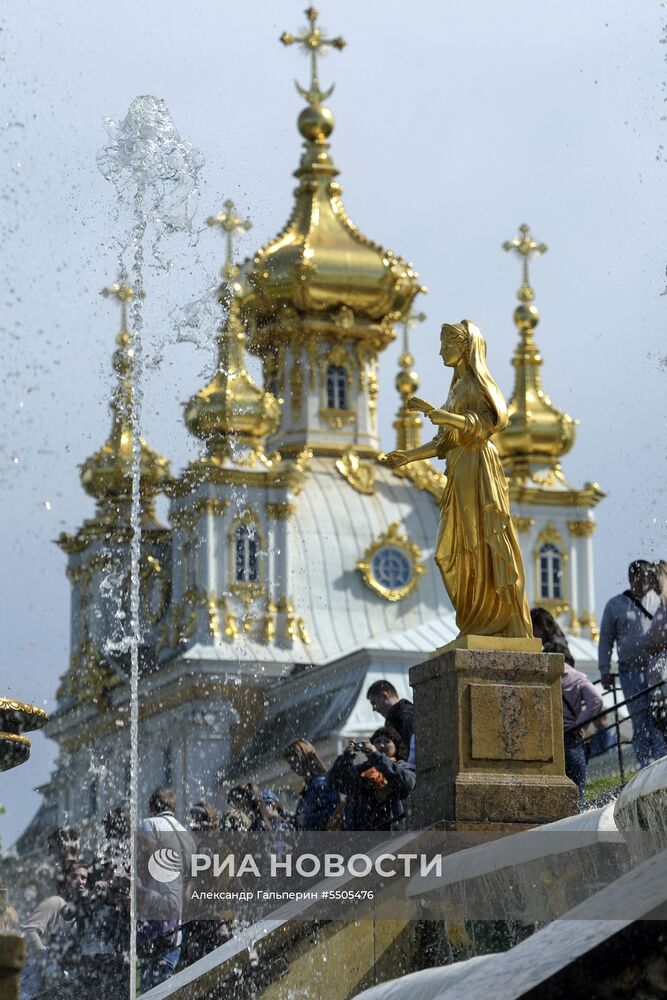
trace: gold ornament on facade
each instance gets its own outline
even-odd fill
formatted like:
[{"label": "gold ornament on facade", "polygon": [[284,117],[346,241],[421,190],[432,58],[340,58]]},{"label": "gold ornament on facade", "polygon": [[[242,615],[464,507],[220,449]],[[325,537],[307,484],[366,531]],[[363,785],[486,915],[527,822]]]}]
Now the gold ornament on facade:
[{"label": "gold ornament on facade", "polygon": [[591,537],[594,533],[597,527],[596,522],[587,519],[579,520],[574,519],[572,520],[568,520],[568,531],[576,537]]},{"label": "gold ornament on facade", "polygon": [[268,517],[275,520],[285,520],[292,516],[296,510],[296,505],[292,503],[287,502],[285,503],[267,503],[266,508]]},{"label": "gold ornament on facade", "polygon": [[375,494],[375,486],[376,472],[375,468],[371,463],[361,460],[353,446],[349,446],[335,464],[336,469],[357,492],[368,495]]},{"label": "gold ornament on facade", "polygon": [[[527,481],[523,479],[510,479],[509,483],[510,497],[512,503],[520,503],[558,507],[568,506],[585,508],[594,506],[602,500],[606,495],[597,483],[586,482],[581,489],[564,487],[565,480],[558,464],[554,469],[552,475],[542,477],[536,474]],[[554,488],[554,484],[561,484],[563,488]]]},{"label": "gold ornament on facade", "polygon": [[301,359],[297,357],[293,360],[289,378],[291,415],[293,420],[298,420],[301,415],[305,377],[303,366]]},{"label": "gold ornament on facade", "polygon": [[275,618],[276,608],[272,601],[267,604],[267,610],[263,620],[263,633],[262,637],[264,642],[268,643],[272,641],[275,636],[275,632],[276,628],[275,623]]},{"label": "gold ornament on facade", "polygon": [[57,692],[58,700],[74,697],[81,703],[89,704],[101,711],[109,709],[109,693],[122,683],[121,678],[102,657],[100,652],[90,638],[85,636],[78,649],[71,657],[69,669],[62,679]]},{"label": "gold ornament on facade", "polygon": [[552,544],[560,551],[564,558],[567,558],[562,535],[553,523],[549,522],[540,533],[536,540],[536,547],[535,551],[537,552],[540,546],[546,544]]},{"label": "gold ornament on facade", "polygon": [[591,638],[595,641],[599,640],[600,631],[598,625],[597,627],[595,616],[587,611],[583,611],[580,616],[580,624],[582,628],[587,628],[590,630]]},{"label": "gold ornament on facade", "polygon": [[276,614],[285,614],[285,623],[284,636],[288,641],[292,642],[298,639],[306,645],[310,644],[311,640],[305,625],[303,617],[299,616],[295,610],[292,600],[283,594],[276,603]]},{"label": "gold ornament on facade", "polygon": [[174,499],[189,495],[196,488],[205,485],[219,485],[231,487],[247,487],[249,475],[254,485],[266,490],[287,488],[295,495],[299,494],[307,477],[307,456],[312,457],[312,450],[300,446],[293,459],[283,459],[278,452],[266,457],[261,469],[251,472],[243,467],[229,467],[216,457],[206,456],[190,463],[181,477],[170,484],[168,495]]},{"label": "gold ornament on facade", "polygon": [[367,372],[366,376],[368,389],[368,407],[371,417],[371,427],[376,430],[377,416],[378,381],[376,372],[374,368],[370,368]]},{"label": "gold ornament on facade", "polygon": [[341,429],[347,425],[354,423],[356,419],[356,414],[352,411],[336,409],[324,408],[319,411],[320,418],[333,428],[337,429]]},{"label": "gold ornament on facade", "polygon": [[524,516],[512,515],[512,520],[516,529],[520,533],[528,533],[535,524],[536,523],[534,518]]},{"label": "gold ornament on facade", "polygon": [[413,591],[417,585],[420,576],[424,571],[424,566],[421,561],[422,553],[416,543],[411,542],[401,528],[401,524],[397,521],[389,525],[386,531],[370,544],[356,565],[366,585],[381,597],[392,602],[400,600]]},{"label": "gold ornament on facade", "polygon": [[167,610],[171,595],[171,582],[169,577],[164,571],[162,564],[158,558],[148,553],[141,563],[140,572],[140,593],[141,605],[145,621],[150,625],[157,625],[163,618]]},{"label": "gold ornament on facade", "polygon": [[172,648],[177,648],[194,636],[197,626],[198,618],[196,608],[192,606],[191,600],[184,595],[183,600],[175,604],[172,608],[171,614],[173,627],[168,644]]}]

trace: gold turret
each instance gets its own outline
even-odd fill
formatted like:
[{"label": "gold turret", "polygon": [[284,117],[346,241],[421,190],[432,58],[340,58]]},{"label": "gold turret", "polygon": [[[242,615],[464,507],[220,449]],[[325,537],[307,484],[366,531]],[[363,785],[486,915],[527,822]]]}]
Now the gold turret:
[{"label": "gold turret", "polygon": [[307,8],[308,25],[298,37],[286,32],[280,37],[285,46],[296,42],[311,56],[311,81],[309,89],[297,84],[298,92],[309,102],[298,117],[298,128],[304,140],[304,151],[295,176],[298,181],[293,212],[282,232],[262,247],[242,270],[240,302],[250,324],[249,348],[260,355],[275,354],[280,343],[308,342],[342,335],[375,350],[384,348],[394,337],[393,323],[407,315],[412,301],[421,288],[411,265],[362,235],[346,214],[328,140],[334,128],[333,113],[322,103],[334,89],[321,90],[317,70],[317,57],[332,47],[341,50],[345,44],[342,38],[329,39],[317,24],[317,10]]},{"label": "gold turret", "polygon": [[410,351],[409,344],[409,327],[426,319],[424,312],[407,316],[403,323],[403,349],[399,359],[400,369],[396,377],[395,386],[401,398],[401,404],[396,416],[393,426],[396,431],[396,449],[407,450],[419,447],[421,440],[421,433],[422,421],[418,411],[408,410],[407,403],[409,398],[415,394],[419,386],[419,377],[414,368],[414,358]]},{"label": "gold turret", "polygon": [[530,259],[547,251],[547,246],[534,240],[527,225],[521,225],[517,236],[503,244],[503,250],[516,252],[522,262],[522,284],[517,293],[519,304],[514,311],[514,321],[521,337],[514,354],[515,382],[513,394],[509,404],[509,419],[507,427],[497,435],[495,440],[509,479],[515,482],[531,477],[539,470],[550,470],[559,476],[561,471],[559,461],[573,446],[575,438],[575,424],[572,418],[555,407],[543,390],[541,372],[542,358],[532,335],[541,317],[534,303],[535,293],[530,284],[528,267]]},{"label": "gold turret", "polygon": [[[118,282],[102,291],[103,296],[112,296],[121,304],[121,325],[116,339],[117,349],[113,356],[113,366],[117,375],[117,384],[110,406],[113,418],[111,434],[103,446],[81,465],[81,482],[87,492],[97,500],[100,511],[112,519],[128,519],[132,493],[133,465],[133,437],[132,430],[134,353],[131,337],[127,328],[127,302],[135,295],[133,290],[122,277]],[[140,484],[143,520],[154,520],[154,498],[170,480],[169,463],[140,437]]]},{"label": "gold turret", "polygon": [[185,409],[185,422],[191,433],[205,441],[209,457],[220,462],[233,457],[234,446],[246,446],[255,458],[264,459],[263,443],[266,436],[276,429],[280,415],[280,405],[271,393],[257,386],[245,367],[245,350],[246,336],[236,295],[238,267],[234,261],[233,240],[235,233],[249,230],[251,223],[236,216],[233,201],[226,200],[225,211],[207,220],[210,225],[219,225],[225,234],[227,247],[226,260],[222,269],[223,283],[220,288],[219,299],[227,308],[227,315],[218,337],[218,364],[216,374],[210,383],[190,400]]}]

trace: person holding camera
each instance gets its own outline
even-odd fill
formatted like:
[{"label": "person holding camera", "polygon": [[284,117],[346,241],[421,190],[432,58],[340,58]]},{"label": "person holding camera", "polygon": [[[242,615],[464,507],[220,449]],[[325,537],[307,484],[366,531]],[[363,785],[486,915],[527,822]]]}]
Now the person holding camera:
[{"label": "person holding camera", "polygon": [[[347,796],[342,829],[353,831],[399,831],[406,828],[406,812],[405,801],[415,787],[415,769],[406,761],[407,749],[399,733],[390,726],[379,728],[369,740],[349,741],[343,752],[334,762],[328,776],[330,786]],[[359,763],[355,762],[356,753],[364,754],[366,761]]]},{"label": "person holding camera", "polygon": [[101,994],[114,990],[117,983],[125,979],[129,968],[125,954],[130,931],[130,882],[129,871],[118,870],[115,858],[105,857],[97,860],[89,867],[86,890],[66,903],[61,912],[61,917],[68,929],[67,941],[62,953],[61,961],[72,982],[72,996],[79,1000],[97,1000]]}]

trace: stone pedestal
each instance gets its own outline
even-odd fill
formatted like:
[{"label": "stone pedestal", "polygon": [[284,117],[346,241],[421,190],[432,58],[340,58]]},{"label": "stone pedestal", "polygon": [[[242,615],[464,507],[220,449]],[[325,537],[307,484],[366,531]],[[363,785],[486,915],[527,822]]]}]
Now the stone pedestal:
[{"label": "stone pedestal", "polygon": [[415,706],[417,781],[412,808],[413,822],[421,827],[441,822],[463,828],[476,829],[517,824],[546,824],[577,812],[577,788],[564,774],[564,756],[561,681],[564,660],[561,654],[464,648],[442,651],[409,671]]},{"label": "stone pedestal", "polygon": [[25,941],[18,935],[0,934],[0,1000],[18,1000],[19,994],[19,977],[25,961]]}]

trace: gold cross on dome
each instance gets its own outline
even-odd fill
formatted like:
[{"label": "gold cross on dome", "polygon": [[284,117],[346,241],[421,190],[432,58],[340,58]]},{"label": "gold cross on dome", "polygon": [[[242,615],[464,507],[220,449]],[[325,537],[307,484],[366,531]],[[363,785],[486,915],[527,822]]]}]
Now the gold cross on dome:
[{"label": "gold cross on dome", "polygon": [[[127,276],[123,270],[117,282],[110,286],[102,289],[100,294],[106,298],[113,297],[121,303],[121,331],[127,331],[127,304],[136,294],[133,288],[127,282]],[[139,296],[143,298],[143,293]]]},{"label": "gold cross on dome", "polygon": [[326,37],[325,30],[317,26],[318,12],[314,7],[309,7],[305,12],[309,22],[309,26],[302,29],[302,34],[296,35],[285,31],[280,37],[280,41],[287,46],[297,43],[310,56],[311,64],[311,82],[308,90],[295,81],[297,91],[311,104],[317,104],[328,98],[334,90],[334,84],[326,91],[321,91],[318,76],[317,58],[326,54],[330,46],[339,50],[343,49],[347,43],[342,37],[330,38]]},{"label": "gold cross on dome", "polygon": [[228,198],[224,203],[224,211],[207,219],[207,225],[212,226],[217,225],[224,231],[226,239],[226,259],[222,271],[223,277],[230,282],[239,273],[239,268],[234,262],[234,238],[237,233],[246,232],[252,228],[252,224],[249,220],[245,220],[236,214],[234,202]]},{"label": "gold cross on dome", "polygon": [[411,311],[403,321],[403,352],[399,360],[399,364],[405,364],[409,366],[414,363],[414,359],[409,350],[409,331],[411,327],[426,320],[426,316],[423,312],[415,313]]},{"label": "gold cross on dome", "polygon": [[534,257],[545,253],[548,249],[547,244],[537,242],[532,236],[528,225],[524,224],[519,227],[519,233],[513,239],[502,244],[503,249],[507,251],[514,251],[522,258],[522,276],[523,284],[517,295],[519,301],[530,302],[535,298],[535,293],[529,282],[529,260]]}]

